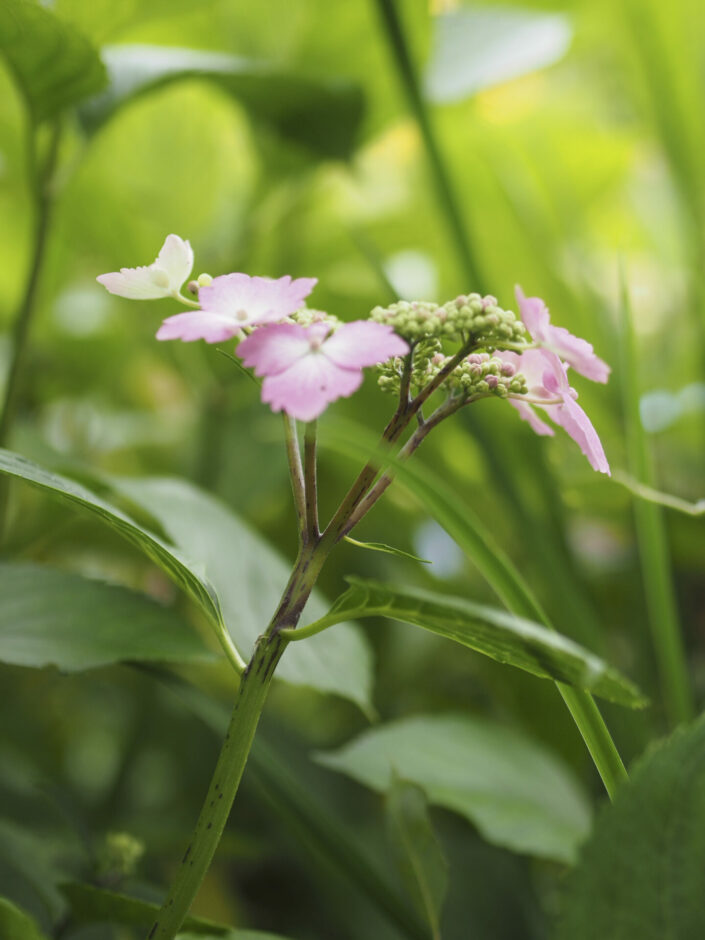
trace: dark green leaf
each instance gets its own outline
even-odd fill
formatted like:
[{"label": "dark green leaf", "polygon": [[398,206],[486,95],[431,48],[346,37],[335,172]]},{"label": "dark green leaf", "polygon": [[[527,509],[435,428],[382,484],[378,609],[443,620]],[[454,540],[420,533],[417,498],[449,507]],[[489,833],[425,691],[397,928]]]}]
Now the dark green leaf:
[{"label": "dark green leaf", "polygon": [[387,828],[401,874],[410,896],[419,912],[429,924],[434,940],[440,940],[440,919],[448,885],[448,866],[430,819],[424,791],[418,785],[402,780],[393,773],[391,786],[387,794],[386,807]]},{"label": "dark green leaf", "polygon": [[4,0],[0,6],[0,52],[6,61],[26,102],[33,120],[38,121],[54,116],[64,109],[97,92],[106,84],[107,78],[105,70],[97,51],[85,37],[69,24],[64,22],[43,6],[26,0]]},{"label": "dark green leaf", "polygon": [[4,940],[46,940],[45,936],[40,930],[35,921],[5,898],[0,898],[0,937]]},{"label": "dark green leaf", "polygon": [[111,82],[106,91],[85,105],[80,113],[87,130],[95,131],[123,105],[139,96],[180,80],[197,78],[209,80],[238,100],[254,120],[274,128],[283,137],[314,150],[326,157],[347,157],[353,149],[363,114],[363,96],[358,86],[342,80],[312,78],[298,73],[286,72],[266,62],[246,59],[225,53],[161,46],[139,45],[122,45],[105,48],[103,52]]},{"label": "dark green leaf", "polygon": [[542,678],[547,678],[590,691],[597,695],[624,705],[641,706],[646,702],[635,686],[609,665],[571,640],[534,622],[495,608],[477,604],[462,598],[452,597],[412,587],[394,585],[348,576],[351,587],[337,600],[330,613],[333,618],[380,616],[416,625],[504,663],[520,668]]},{"label": "dark green leaf", "polygon": [[569,881],[561,927],[558,933],[560,940],[680,940],[698,940],[705,935],[705,893],[702,886],[705,861],[705,717],[693,724],[679,728],[669,739],[649,750],[632,771],[630,783],[622,786],[613,805],[606,805],[596,820],[594,831],[582,850],[580,862]]},{"label": "dark green leaf", "polygon": [[[173,478],[111,478],[109,482],[120,493],[153,517],[172,541],[202,567],[217,589],[226,625],[238,649],[246,656],[271,618],[289,577],[290,568],[281,556],[222,502],[185,481]],[[290,646],[277,668],[277,676],[286,681],[350,698],[364,709],[369,709],[371,690],[371,657],[367,641],[355,626],[346,623],[333,634],[324,634]],[[316,618],[326,613],[327,605],[315,592],[306,607],[306,616]]]},{"label": "dark green leaf", "polygon": [[0,661],[22,666],[39,667],[50,665],[69,671],[88,669],[124,661],[148,661],[161,660],[183,662],[205,661],[214,658],[194,631],[177,613],[140,594],[118,587],[40,565],[26,564],[0,564]]},{"label": "dark green leaf", "polygon": [[317,759],[326,766],[343,773],[380,792],[388,791],[394,773],[422,787],[431,803],[456,811],[474,823],[487,841],[520,852],[567,862],[573,861],[579,845],[589,831],[590,811],[586,797],[568,769],[546,748],[526,736],[487,718],[462,715],[435,715],[409,718],[367,731],[340,750],[317,755]]},{"label": "dark green leaf", "polygon": [[350,536],[345,536],[345,541],[358,547],[370,550],[389,554],[408,559],[424,564],[431,564],[431,561],[419,557],[413,554],[386,544],[377,542],[365,542],[355,539]]}]

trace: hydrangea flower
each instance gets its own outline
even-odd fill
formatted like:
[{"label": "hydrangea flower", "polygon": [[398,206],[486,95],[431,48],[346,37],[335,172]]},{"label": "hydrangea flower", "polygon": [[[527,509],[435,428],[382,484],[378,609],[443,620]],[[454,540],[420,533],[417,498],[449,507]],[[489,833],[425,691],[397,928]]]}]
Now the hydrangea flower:
[{"label": "hydrangea flower", "polygon": [[282,411],[299,420],[310,421],[318,417],[333,400],[353,394],[362,383],[362,368],[382,363],[392,357],[405,355],[409,350],[408,344],[387,325],[366,321],[356,321],[343,325],[332,333],[330,323],[314,323],[307,327],[292,323],[262,326],[239,344],[237,352],[246,366],[254,368],[256,374],[263,377],[262,400],[270,405],[273,411]]},{"label": "hydrangea flower", "polygon": [[516,285],[515,292],[521,317],[535,343],[540,346],[554,353],[571,366],[580,374],[594,381],[606,383],[611,368],[595,354],[593,347],[589,342],[570,333],[566,328],[551,326],[549,311],[542,299],[536,297],[526,298],[520,287]]},{"label": "hydrangea flower", "polygon": [[277,279],[247,275],[242,273],[233,273],[214,278],[210,284],[199,289],[199,301],[201,309],[178,314],[168,318],[164,321],[157,334],[159,340],[180,339],[187,342],[202,339],[210,343],[217,343],[239,335],[244,327],[251,327],[259,324],[281,320],[298,310],[317,282],[317,278],[302,278],[294,280],[288,275]]},{"label": "hydrangea flower", "polygon": [[189,242],[174,234],[169,234],[166,239],[155,262],[150,265],[133,268],[123,268],[119,271],[100,275],[95,279],[111,293],[130,299],[157,299],[177,296],[183,284],[190,276],[194,261],[193,251]]},{"label": "hydrangea flower", "polygon": [[[515,366],[516,370],[524,375],[527,381],[528,393],[533,399],[546,399],[547,404],[535,404],[545,411],[554,423],[562,427],[578,445],[594,469],[609,475],[610,471],[599,437],[586,413],[576,402],[577,394],[568,382],[566,365],[553,353],[544,349],[530,349],[520,355],[508,351],[498,352],[494,355]],[[509,399],[511,403],[538,435],[554,435],[554,430],[539,417],[531,404],[518,397]]]}]

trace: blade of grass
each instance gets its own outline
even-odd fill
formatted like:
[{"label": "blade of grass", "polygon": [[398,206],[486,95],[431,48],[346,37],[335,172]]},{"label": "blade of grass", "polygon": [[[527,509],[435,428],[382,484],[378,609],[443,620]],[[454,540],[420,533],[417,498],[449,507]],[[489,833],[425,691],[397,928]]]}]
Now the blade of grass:
[{"label": "blade of grass", "polygon": [[[642,499],[634,499],[634,513],[648,615],[661,683],[664,704],[670,723],[675,724],[690,721],[695,712],[690,678],[688,672],[671,571],[670,556],[662,509],[658,504]],[[652,490],[657,487],[652,455],[640,420],[638,362],[631,307],[626,279],[623,274],[620,310],[620,344],[623,408],[629,469],[632,476]]]}]

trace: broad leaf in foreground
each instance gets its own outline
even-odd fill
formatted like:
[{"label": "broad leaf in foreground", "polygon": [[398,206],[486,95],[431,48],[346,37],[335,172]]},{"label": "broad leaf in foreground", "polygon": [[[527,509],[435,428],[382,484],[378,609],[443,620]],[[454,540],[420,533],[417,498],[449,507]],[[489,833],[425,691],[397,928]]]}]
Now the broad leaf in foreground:
[{"label": "broad leaf in foreground", "polygon": [[585,795],[567,767],[546,748],[523,734],[484,717],[447,714],[417,716],[388,724],[365,732],[338,751],[316,754],[319,762],[381,792],[388,791],[395,774],[422,787],[431,803],[458,812],[472,822],[489,842],[520,852],[565,862],[574,862],[578,847],[590,829],[590,808]]},{"label": "broad leaf in foreground", "polygon": [[194,630],[179,614],[136,592],[41,565],[27,563],[15,564],[0,564],[0,661],[20,666],[41,667],[52,665],[66,671],[89,669],[124,661],[204,662],[215,658]]},{"label": "broad leaf in foreground", "polygon": [[569,639],[534,622],[495,608],[477,604],[462,598],[453,597],[408,586],[400,586],[352,577],[347,577],[351,587],[337,600],[329,614],[322,618],[323,623],[349,617],[379,616],[416,625],[490,657],[494,660],[520,668],[542,678],[547,678],[590,691],[595,694],[624,705],[641,706],[645,701],[635,686],[596,656]]},{"label": "broad leaf in foreground", "polygon": [[[108,482],[118,492],[154,518],[174,544],[198,562],[217,590],[226,624],[235,645],[247,657],[257,637],[266,627],[278,603],[290,573],[289,565],[273,548],[221,501],[184,480],[173,478],[111,478]],[[371,654],[364,635],[353,624],[343,624],[335,630],[289,646],[277,669],[277,677],[294,684],[307,686],[349,698],[365,709],[369,709],[371,692]],[[304,616],[311,619],[326,613],[327,605],[315,591],[306,607]]]},{"label": "broad leaf in foreground", "polygon": [[46,940],[45,936],[40,930],[35,921],[6,898],[0,898],[0,937],[4,940]]},{"label": "broad leaf in foreground", "polygon": [[690,725],[679,728],[670,738],[648,750],[631,772],[629,783],[620,788],[614,804],[605,806],[596,821],[593,833],[582,849],[580,861],[568,883],[559,940],[679,940],[698,940],[705,935],[705,892],[703,886],[705,856],[705,717]]},{"label": "broad leaf in foreground", "polygon": [[195,78],[209,81],[240,102],[254,120],[269,126],[286,138],[328,157],[346,158],[352,152],[363,115],[363,94],[357,86],[345,80],[319,79],[281,69],[267,62],[246,59],[226,53],[162,46],[140,45],[119,45],[104,48],[103,53],[110,79],[108,88],[80,109],[82,120],[88,130],[95,131],[121,107],[138,97],[178,81]]},{"label": "broad leaf in foreground", "polygon": [[440,920],[448,885],[448,865],[430,819],[425,793],[418,785],[405,781],[393,774],[392,783],[387,795],[386,808],[387,830],[401,874],[408,892],[416,908],[429,925],[434,940],[440,940]]},{"label": "broad leaf in foreground", "polygon": [[44,6],[25,0],[4,0],[0,5],[0,54],[5,60],[24,98],[33,120],[38,121],[55,116],[64,109],[97,92],[106,84],[107,78],[104,66],[97,51],[83,35]]}]

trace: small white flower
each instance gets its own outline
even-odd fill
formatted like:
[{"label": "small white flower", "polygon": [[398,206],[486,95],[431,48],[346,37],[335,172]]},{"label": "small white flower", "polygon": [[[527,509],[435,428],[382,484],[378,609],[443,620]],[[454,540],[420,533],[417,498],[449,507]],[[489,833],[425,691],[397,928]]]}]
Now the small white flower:
[{"label": "small white flower", "polygon": [[166,239],[155,262],[151,265],[132,268],[123,268],[119,271],[101,275],[96,278],[110,293],[130,299],[156,299],[177,296],[184,282],[189,278],[193,268],[194,258],[193,251],[188,240],[184,240],[175,234],[169,234]]}]

